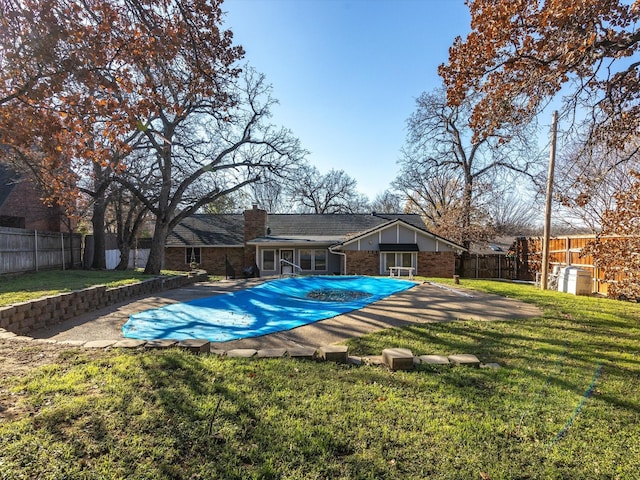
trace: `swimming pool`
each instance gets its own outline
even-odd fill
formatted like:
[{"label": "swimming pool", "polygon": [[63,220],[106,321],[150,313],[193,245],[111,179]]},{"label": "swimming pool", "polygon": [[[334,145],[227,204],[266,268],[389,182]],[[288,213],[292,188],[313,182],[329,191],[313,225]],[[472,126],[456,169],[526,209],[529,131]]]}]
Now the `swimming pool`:
[{"label": "swimming pool", "polygon": [[125,337],[145,340],[160,339],[170,339],[181,340],[194,338],[220,342],[259,336],[287,330],[356,310],[388,296],[415,286],[416,282],[394,278],[354,276],[308,276],[272,280],[248,289],[166,306],[130,315],[122,330]]}]

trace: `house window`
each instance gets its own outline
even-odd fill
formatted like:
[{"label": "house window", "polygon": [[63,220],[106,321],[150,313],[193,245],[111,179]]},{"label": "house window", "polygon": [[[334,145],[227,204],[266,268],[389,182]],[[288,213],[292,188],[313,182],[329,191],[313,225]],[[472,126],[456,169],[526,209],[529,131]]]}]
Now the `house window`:
[{"label": "house window", "polygon": [[271,271],[275,271],[275,250],[262,250],[262,270]]},{"label": "house window", "polygon": [[2,215],[0,218],[0,227],[5,227],[18,228],[25,229],[25,217],[6,216]]},{"label": "house window", "polygon": [[327,271],[327,254],[326,250],[314,250],[314,259],[315,261],[314,266],[314,270],[319,271]]},{"label": "house window", "polygon": [[302,270],[304,270],[308,271],[312,270],[312,250],[300,250],[299,255],[299,264]]},{"label": "house window", "polygon": [[416,268],[417,262],[417,253],[411,252],[385,252],[382,254],[381,273],[388,274],[390,267],[412,267]]},{"label": "house window", "polygon": [[299,265],[303,271],[326,271],[327,267],[327,255],[326,250],[316,249],[318,250],[306,249],[299,250]]},{"label": "house window", "polygon": [[200,265],[201,261],[201,247],[186,247],[185,250],[185,263],[190,264],[194,262]]}]

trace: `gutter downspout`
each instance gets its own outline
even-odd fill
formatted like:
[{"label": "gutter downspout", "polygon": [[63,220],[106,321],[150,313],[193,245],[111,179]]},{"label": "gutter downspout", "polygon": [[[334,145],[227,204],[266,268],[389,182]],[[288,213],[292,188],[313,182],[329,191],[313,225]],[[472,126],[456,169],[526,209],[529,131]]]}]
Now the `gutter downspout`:
[{"label": "gutter downspout", "polygon": [[344,268],[344,275],[347,275],[347,257],[346,253],[338,251],[335,251],[333,246],[330,246],[328,249],[330,253],[343,256],[344,260],[343,264]]}]

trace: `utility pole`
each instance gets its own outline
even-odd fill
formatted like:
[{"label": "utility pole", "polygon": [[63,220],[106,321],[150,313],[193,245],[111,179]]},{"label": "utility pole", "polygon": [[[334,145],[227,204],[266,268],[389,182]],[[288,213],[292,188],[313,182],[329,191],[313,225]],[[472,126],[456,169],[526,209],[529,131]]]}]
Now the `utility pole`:
[{"label": "utility pole", "polygon": [[542,253],[541,280],[541,289],[546,290],[548,286],[549,248],[549,244],[551,224],[551,211],[553,188],[554,169],[555,165],[556,148],[557,126],[557,111],[554,111],[552,115],[550,153],[546,191],[545,214],[544,223]]}]

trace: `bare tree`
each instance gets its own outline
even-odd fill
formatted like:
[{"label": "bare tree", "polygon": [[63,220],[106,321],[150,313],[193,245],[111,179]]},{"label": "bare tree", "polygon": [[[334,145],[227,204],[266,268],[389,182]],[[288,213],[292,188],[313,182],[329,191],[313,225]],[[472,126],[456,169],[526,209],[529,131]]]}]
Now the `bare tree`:
[{"label": "bare tree", "polygon": [[417,109],[408,121],[408,138],[401,163],[401,171],[395,185],[416,201],[411,203],[426,214],[427,219],[447,232],[450,237],[466,247],[484,235],[491,224],[483,205],[483,198],[491,189],[490,179],[497,171],[508,170],[524,176],[532,176],[539,165],[539,160],[530,141],[535,136],[525,127],[515,127],[488,135],[479,140],[473,140],[473,132],[469,125],[471,112],[477,99],[472,96],[466,98],[466,102],[456,107],[448,106],[444,91],[438,90],[432,93],[423,93],[417,100]]},{"label": "bare tree", "polygon": [[426,222],[427,226],[437,232],[444,231],[443,224],[456,216],[461,203],[461,193],[463,189],[462,183],[456,173],[449,168],[433,168],[426,170],[422,165],[409,161],[401,163],[401,170],[393,183],[394,187],[403,192],[407,199],[407,209],[420,214]]},{"label": "bare tree", "polygon": [[252,183],[259,181],[263,172],[279,173],[300,162],[305,153],[290,131],[266,123],[275,100],[271,96],[271,87],[265,83],[264,76],[248,68],[238,83],[228,86],[228,93],[234,101],[223,108],[204,97],[197,101],[187,92],[175,92],[183,106],[181,112],[166,111],[159,105],[157,114],[144,126],[145,142],[139,147],[149,153],[139,159],[155,177],[152,183],[160,187],[147,195],[143,186],[124,174],[115,178],[137,196],[155,217],[155,227],[149,259],[145,271],[149,273],[159,273],[164,259],[164,245],[169,232],[182,220],[203,207]]},{"label": "bare tree", "polygon": [[287,190],[284,185],[294,181],[290,172],[274,175],[265,172],[260,181],[250,184],[246,189],[244,196],[248,198],[252,204],[257,204],[271,213],[287,213],[291,207],[291,203],[287,195]]},{"label": "bare tree", "polygon": [[527,193],[516,188],[500,192],[492,196],[486,207],[494,228],[497,235],[513,236],[530,235],[534,233],[538,228],[540,210]]},{"label": "bare tree", "polygon": [[377,195],[371,205],[372,212],[381,213],[399,213],[404,212],[406,205],[406,196],[402,194],[394,192],[390,190],[385,190],[385,191]]},{"label": "bare tree", "polygon": [[293,202],[298,204],[300,211],[319,214],[350,213],[363,212],[368,210],[368,202],[366,197],[358,193],[356,189],[357,182],[341,170],[332,170],[325,174],[321,174],[317,168],[308,165],[300,170],[299,175],[295,183],[290,187],[289,194]]},{"label": "bare tree", "polygon": [[581,138],[565,148],[558,158],[556,169],[556,200],[559,205],[560,215],[556,216],[556,222],[561,222],[563,227],[585,229],[595,233],[601,229],[604,213],[615,208],[615,193],[627,191],[632,187],[634,180],[631,172],[640,170],[640,137],[626,145],[625,149],[615,152],[606,145],[594,145]]}]

